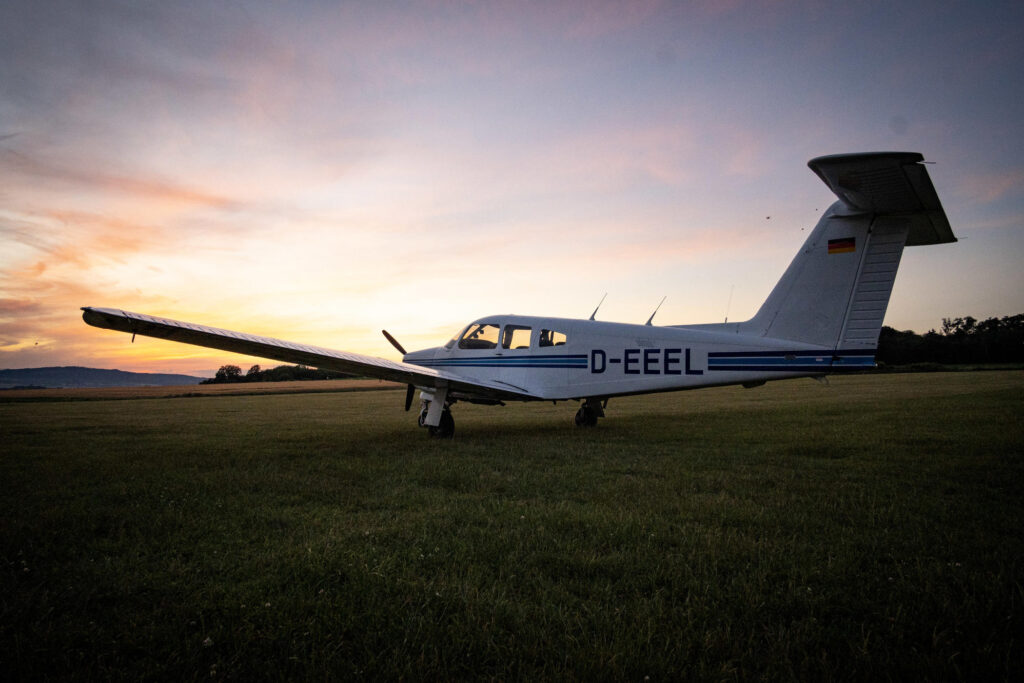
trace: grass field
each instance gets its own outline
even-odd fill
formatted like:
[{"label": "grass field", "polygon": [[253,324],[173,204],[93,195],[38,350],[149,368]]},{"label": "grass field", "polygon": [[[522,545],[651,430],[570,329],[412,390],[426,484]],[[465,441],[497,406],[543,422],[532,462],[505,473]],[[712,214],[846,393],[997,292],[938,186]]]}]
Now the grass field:
[{"label": "grass field", "polygon": [[1024,672],[1024,372],[845,376],[826,388],[808,380],[614,400],[598,429],[572,429],[574,405],[456,406],[456,439],[432,441],[401,408],[403,391],[0,404],[0,668],[5,679],[597,679],[1008,680]]},{"label": "grass field", "polygon": [[106,400],[148,398],[174,398],[228,395],[299,393],[312,393],[404,388],[405,385],[374,379],[341,379],[337,380],[320,380],[273,382],[247,382],[174,386],[104,387],[21,389],[7,389],[0,391],[0,402],[91,400]]}]

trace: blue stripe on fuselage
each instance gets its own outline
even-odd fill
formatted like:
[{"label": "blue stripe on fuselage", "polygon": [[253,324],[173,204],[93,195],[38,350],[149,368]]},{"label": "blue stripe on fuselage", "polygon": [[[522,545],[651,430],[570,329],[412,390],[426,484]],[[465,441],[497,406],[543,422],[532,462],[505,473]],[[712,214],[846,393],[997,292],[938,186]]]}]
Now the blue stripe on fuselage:
[{"label": "blue stripe on fuselage", "polygon": [[442,359],[434,359],[417,361],[417,364],[428,367],[495,367],[536,368],[587,368],[587,356],[583,354],[565,355],[524,356],[516,357],[469,357]]},{"label": "blue stripe on fuselage", "polygon": [[[820,373],[874,368],[875,350],[858,350],[816,351],[801,350],[797,351],[763,351],[709,352],[707,358],[707,369],[711,371],[733,371]],[[591,372],[604,373],[606,365],[590,367],[587,354],[561,354],[557,355],[530,355],[475,357],[462,357],[418,360],[416,364],[426,367],[446,368],[465,367],[579,369],[591,368]],[[635,357],[631,359],[627,357],[626,363],[633,362],[635,374],[661,374],[660,370],[651,372]],[[623,358],[607,358],[607,365],[622,365]],[[700,370],[690,370],[688,352],[686,362],[687,374],[698,374]],[[671,358],[672,367],[676,370],[682,359]],[[647,351],[661,352],[661,348]],[[665,374],[678,374],[667,370]],[[661,362],[653,358],[652,363]],[[605,351],[597,350],[602,356]],[[679,353],[683,349],[673,349]]]},{"label": "blue stripe on fuselage", "polygon": [[708,354],[708,369],[714,371],[765,371],[804,372],[858,370],[874,367],[875,350],[800,351],[759,351],[737,352],[712,352]]}]

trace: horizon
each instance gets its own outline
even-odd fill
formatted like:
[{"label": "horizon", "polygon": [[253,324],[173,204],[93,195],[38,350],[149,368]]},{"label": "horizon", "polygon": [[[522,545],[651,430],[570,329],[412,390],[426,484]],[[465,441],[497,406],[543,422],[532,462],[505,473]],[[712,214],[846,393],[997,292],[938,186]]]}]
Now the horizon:
[{"label": "horizon", "polygon": [[134,374],[146,374],[177,375],[203,377],[200,375],[193,375],[190,373],[178,373],[144,372],[128,371],[118,368],[99,368],[87,366],[71,365],[61,365],[59,366],[48,366],[17,368],[0,368],[0,372],[13,372],[43,370],[60,370],[64,369],[85,370],[95,370],[107,372],[122,372]]},{"label": "horizon", "polygon": [[81,306],[110,307],[390,359],[398,355],[379,332],[387,328],[408,350],[439,345],[471,320],[500,312],[584,319],[606,292],[601,320],[642,323],[665,295],[655,325],[745,320],[755,313],[834,196],[805,165],[816,155],[893,149],[921,153],[959,243],[905,250],[884,325],[923,334],[950,317],[1000,318],[1024,312],[1024,142],[1018,132],[1024,113],[1024,47],[1016,34],[1024,19],[1022,4],[903,3],[895,7],[757,3],[569,2],[525,5],[424,3],[335,7],[334,3],[156,6],[14,1],[0,11],[0,369],[75,366],[200,376],[228,363],[245,368],[265,360],[90,328],[81,320]]}]

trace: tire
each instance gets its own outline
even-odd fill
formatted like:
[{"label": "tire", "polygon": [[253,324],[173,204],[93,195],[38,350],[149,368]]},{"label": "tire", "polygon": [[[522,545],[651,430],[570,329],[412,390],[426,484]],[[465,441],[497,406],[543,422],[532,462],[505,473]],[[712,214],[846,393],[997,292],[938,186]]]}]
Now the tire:
[{"label": "tire", "polygon": [[577,412],[574,418],[574,422],[577,427],[595,427],[598,422],[598,417],[596,413],[585,405],[584,404]]},{"label": "tire", "polygon": [[455,426],[453,417],[449,409],[442,412],[439,425],[435,427],[429,427],[429,432],[432,437],[449,439],[454,437]]}]

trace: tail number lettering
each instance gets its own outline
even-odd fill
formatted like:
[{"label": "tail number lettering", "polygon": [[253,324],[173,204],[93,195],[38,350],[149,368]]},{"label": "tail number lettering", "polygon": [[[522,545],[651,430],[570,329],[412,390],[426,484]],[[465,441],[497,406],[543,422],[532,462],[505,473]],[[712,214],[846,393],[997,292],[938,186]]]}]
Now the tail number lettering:
[{"label": "tail number lettering", "polygon": [[621,365],[625,375],[703,375],[705,371],[691,368],[691,348],[625,348],[620,356],[611,356],[604,349],[592,349],[590,356],[590,370],[592,374],[602,374],[612,365]]}]

